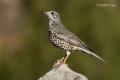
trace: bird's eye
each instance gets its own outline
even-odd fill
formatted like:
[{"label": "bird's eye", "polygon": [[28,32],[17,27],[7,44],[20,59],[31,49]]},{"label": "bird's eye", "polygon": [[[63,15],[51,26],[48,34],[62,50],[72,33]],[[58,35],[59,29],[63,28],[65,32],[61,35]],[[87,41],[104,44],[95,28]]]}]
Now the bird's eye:
[{"label": "bird's eye", "polygon": [[54,15],[54,12],[51,12],[52,15]]}]

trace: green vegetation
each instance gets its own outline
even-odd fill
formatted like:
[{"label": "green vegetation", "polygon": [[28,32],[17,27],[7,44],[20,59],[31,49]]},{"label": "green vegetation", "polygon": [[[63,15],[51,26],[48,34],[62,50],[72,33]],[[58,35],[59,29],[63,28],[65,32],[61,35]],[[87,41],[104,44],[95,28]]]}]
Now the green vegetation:
[{"label": "green vegetation", "polygon": [[[0,10],[1,14],[0,15],[0,49],[0,80],[36,80],[50,69],[55,61],[60,58],[61,58],[65,55],[63,51],[54,47],[49,43],[48,38],[48,20],[46,16],[43,14],[39,12],[43,10],[45,11],[52,10],[58,11],[60,13],[63,23],[68,29],[74,33],[79,37],[92,49],[99,55],[107,61],[107,63],[103,63],[95,58],[81,52],[74,52],[74,54],[71,54],[67,61],[67,63],[72,69],[85,75],[90,79],[88,80],[120,80],[120,45],[120,7],[118,6],[113,7],[111,6],[97,6],[97,4],[114,4],[119,5],[119,4],[118,0],[114,1],[108,0],[101,1],[81,0],[30,0],[19,0],[22,2],[15,3],[20,5],[16,5],[17,11],[15,14],[20,14],[16,16],[16,15],[12,14],[12,18],[16,18],[17,16],[17,19],[4,18],[2,19],[3,14],[1,13],[9,13],[9,16],[11,12],[7,10],[5,6],[9,6],[11,5],[6,5],[3,0],[0,3],[2,7]],[[14,9],[7,9],[13,11],[13,14],[14,13]],[[15,1],[10,1],[13,2]],[[4,23],[1,22],[6,22]]]}]

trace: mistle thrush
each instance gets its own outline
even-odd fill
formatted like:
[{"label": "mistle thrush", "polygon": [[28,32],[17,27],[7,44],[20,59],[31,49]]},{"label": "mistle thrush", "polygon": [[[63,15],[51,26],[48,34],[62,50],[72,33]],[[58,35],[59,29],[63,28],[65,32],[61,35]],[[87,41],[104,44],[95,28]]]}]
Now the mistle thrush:
[{"label": "mistle thrush", "polygon": [[105,62],[105,61],[91,50],[87,47],[85,43],[80,40],[80,38],[79,38],[74,34],[67,29],[66,29],[62,23],[61,18],[60,20],[60,15],[55,11],[47,11],[49,12],[44,12],[47,16],[49,19],[49,27],[48,25],[49,31],[49,39],[53,45],[64,50],[64,52],[65,50],[67,55],[66,56],[62,58],[64,63],[65,63],[67,59],[72,51],[82,51],[95,57],[101,60],[101,61]]}]

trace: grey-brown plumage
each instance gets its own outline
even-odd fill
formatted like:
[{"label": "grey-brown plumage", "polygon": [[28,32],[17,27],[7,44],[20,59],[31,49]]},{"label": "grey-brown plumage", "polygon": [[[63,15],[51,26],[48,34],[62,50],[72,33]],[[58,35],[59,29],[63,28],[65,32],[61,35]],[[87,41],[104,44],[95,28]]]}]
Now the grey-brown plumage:
[{"label": "grey-brown plumage", "polygon": [[75,35],[71,32],[65,28],[60,19],[60,15],[55,11],[50,11],[46,12],[43,12],[48,16],[49,20],[49,27],[48,25],[49,31],[49,39],[52,43],[54,45],[57,47],[58,47],[64,50],[65,52],[66,50],[67,55],[68,56],[64,57],[63,62],[65,62],[70,54],[71,51],[82,51],[86,53],[90,54],[99,59],[103,61],[104,63],[104,60],[100,57],[97,55],[86,46],[84,42],[83,42]]}]

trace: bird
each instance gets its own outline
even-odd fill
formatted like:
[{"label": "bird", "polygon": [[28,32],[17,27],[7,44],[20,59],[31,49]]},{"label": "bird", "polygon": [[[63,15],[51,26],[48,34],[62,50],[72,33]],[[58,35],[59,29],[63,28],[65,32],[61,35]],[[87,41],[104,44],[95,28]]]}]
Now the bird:
[{"label": "bird", "polygon": [[71,53],[71,52],[76,51],[81,51],[88,54],[93,56],[104,62],[105,62],[105,60],[99,56],[92,50],[89,48],[88,47],[82,40],[73,33],[66,28],[63,24],[60,17],[59,13],[55,11],[50,11],[44,12],[43,10],[43,12],[48,18],[49,23],[48,26],[48,36],[51,43],[56,47],[61,48],[64,52],[65,50],[66,55],[61,59],[63,63],[66,63],[66,61]]}]

